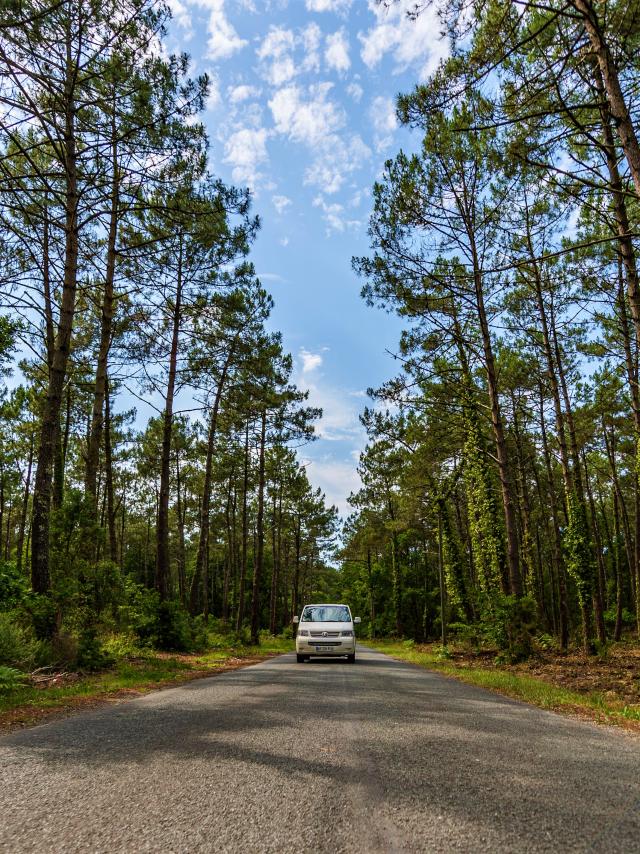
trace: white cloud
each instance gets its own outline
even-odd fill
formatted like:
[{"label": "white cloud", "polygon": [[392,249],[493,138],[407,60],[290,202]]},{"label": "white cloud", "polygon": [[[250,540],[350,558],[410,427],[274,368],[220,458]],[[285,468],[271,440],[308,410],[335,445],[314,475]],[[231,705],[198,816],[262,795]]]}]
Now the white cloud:
[{"label": "white cloud", "polygon": [[237,104],[250,99],[260,97],[261,91],[259,88],[244,84],[228,87],[227,91],[229,100],[233,104]]},{"label": "white cloud", "polygon": [[358,227],[361,223],[357,220],[351,220],[345,217],[344,206],[336,202],[327,203],[320,194],[313,201],[313,206],[319,208],[323,213],[323,219],[328,223],[327,236],[334,232],[343,232],[348,228],[353,228]]},{"label": "white cloud", "polygon": [[[317,73],[320,69],[320,56],[319,51],[322,39],[322,32],[318,25],[312,22],[302,29],[295,32],[291,29],[272,25],[256,51],[257,56],[261,63],[260,69],[263,79],[274,87],[282,86],[303,72],[312,72]],[[302,54],[296,64],[295,55],[297,50]]]},{"label": "white cloud", "polygon": [[294,50],[296,39],[292,30],[277,26],[271,26],[267,34],[256,51],[258,58],[263,62],[263,76],[272,86],[279,86],[289,81],[296,75],[297,71],[291,54]]},{"label": "white cloud", "polygon": [[268,103],[274,120],[276,132],[285,135],[293,142],[304,144],[311,150],[313,158],[305,173],[304,183],[316,186],[330,194],[339,191],[349,174],[359,168],[363,161],[369,157],[371,152],[359,136],[353,133],[344,138],[339,133],[345,125],[346,117],[343,108],[329,98],[332,87],[332,83],[324,82],[311,85],[306,89],[296,84],[279,89]]},{"label": "white cloud", "polygon": [[361,488],[362,484],[357,471],[357,464],[352,460],[342,460],[331,454],[324,454],[318,459],[307,459],[307,472],[310,480],[315,487],[319,487],[325,494],[328,503],[337,506],[341,515],[346,516],[354,511],[348,503],[347,499],[350,493],[355,493]]},{"label": "white cloud", "polygon": [[306,99],[303,91],[299,86],[295,85],[279,89],[268,103],[271,110],[277,131],[288,136],[292,141],[314,146],[344,125],[345,119],[342,109],[333,102],[326,99],[333,85],[327,82],[312,85],[309,89],[310,98]]},{"label": "white cloud", "polygon": [[261,176],[258,167],[269,160],[266,145],[268,131],[264,128],[242,128],[231,135],[225,145],[225,162],[232,165],[232,176],[235,183],[246,185],[254,188]]},{"label": "white cloud", "polygon": [[362,45],[361,55],[364,62],[369,68],[375,67],[386,54],[392,54],[396,64],[396,70],[401,71],[410,66],[418,67],[422,80],[434,71],[440,59],[448,54],[448,41],[441,37],[441,29],[434,6],[428,5],[416,19],[411,19],[406,13],[415,9],[415,0],[400,0],[389,5],[373,0],[369,0],[369,9],[376,19],[376,23],[366,32],[358,35]]},{"label": "white cloud", "polygon": [[299,356],[302,363],[302,373],[307,374],[313,372],[321,366],[323,362],[323,358],[321,354],[317,353],[313,353],[302,347],[299,352]]},{"label": "white cloud", "polygon": [[323,369],[328,348],[324,347],[315,351],[301,346],[296,361],[296,371],[294,380],[299,387],[309,391],[309,405],[321,408],[323,412],[322,418],[316,423],[316,433],[323,443],[308,448],[305,462],[311,482],[323,490],[329,502],[338,506],[343,515],[351,512],[347,500],[349,494],[359,489],[361,485],[357,472],[357,463],[360,451],[366,444],[366,433],[359,420],[362,401],[360,393],[333,384],[326,379]]},{"label": "white cloud", "polygon": [[375,132],[374,138],[376,149],[379,152],[383,150],[389,146],[393,139],[393,134],[397,127],[397,122],[394,102],[390,97],[382,96],[377,96],[373,101],[370,108],[369,113]]},{"label": "white cloud", "polygon": [[272,202],[278,214],[282,214],[285,209],[292,204],[291,200],[287,197],[283,195],[274,195],[272,198]]},{"label": "white cloud", "polygon": [[209,37],[207,45],[207,54],[209,58],[219,60],[228,58],[245,46],[248,42],[240,37],[233,26],[226,17],[224,6],[226,0],[199,0],[199,4],[210,10],[208,29]]},{"label": "white cloud", "polygon": [[351,64],[349,56],[349,43],[347,35],[344,28],[332,34],[328,35],[326,39],[325,62],[329,68],[338,72],[343,73],[347,71]]},{"label": "white cloud", "polygon": [[322,419],[315,425],[318,437],[332,442],[343,441],[362,446],[366,440],[366,434],[359,420],[360,405],[357,398],[353,398],[347,390],[333,385],[326,381],[323,373],[319,370],[323,363],[323,358],[320,354],[311,352],[302,347],[299,354],[299,369],[294,380],[299,387],[309,391],[309,405],[323,409]]},{"label": "white cloud", "polygon": [[308,11],[320,13],[327,12],[339,13],[340,14],[345,13],[351,6],[352,0],[306,0],[306,8]]},{"label": "white cloud", "polygon": [[322,38],[322,32],[319,26],[315,23],[311,23],[302,31],[300,40],[304,53],[304,59],[302,65],[302,70],[309,72],[318,72],[320,69],[320,60],[319,51]]},{"label": "white cloud", "polygon": [[342,441],[362,443],[364,432],[359,420],[359,407],[353,404],[344,390],[334,388],[321,382],[317,383],[307,383],[309,405],[318,407],[322,409],[323,415],[319,423],[316,427],[316,432],[319,438],[332,442]]},{"label": "white cloud", "polygon": [[207,72],[209,79],[209,89],[208,96],[206,100],[205,109],[207,110],[211,110],[218,106],[221,100],[220,87],[219,80],[215,72],[211,71]]},{"label": "white cloud", "polygon": [[190,39],[193,35],[192,20],[190,11],[182,0],[169,0],[168,4],[171,12],[172,17],[185,32],[181,37],[182,38]]},{"label": "white cloud", "polygon": [[280,245],[284,247],[288,246],[290,241],[288,236],[283,236],[279,241]]},{"label": "white cloud", "polygon": [[345,140],[337,135],[333,135],[327,139],[306,171],[304,180],[305,184],[316,186],[329,195],[339,191],[351,173],[359,169],[363,163],[371,157],[371,151],[358,135],[351,135]]},{"label": "white cloud", "polygon": [[347,88],[347,93],[352,97],[354,101],[358,102],[361,100],[363,93],[363,89],[361,85],[356,82],[352,82]]}]

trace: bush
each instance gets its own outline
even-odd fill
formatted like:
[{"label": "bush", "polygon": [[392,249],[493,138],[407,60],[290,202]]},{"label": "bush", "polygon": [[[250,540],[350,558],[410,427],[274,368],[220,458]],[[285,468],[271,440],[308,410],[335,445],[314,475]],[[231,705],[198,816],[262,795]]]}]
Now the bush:
[{"label": "bush", "polygon": [[0,665],[28,670],[34,667],[41,657],[42,651],[42,646],[35,637],[31,629],[20,625],[18,615],[14,612],[0,613]]},{"label": "bush", "polygon": [[594,642],[594,647],[596,655],[601,662],[605,662],[609,660],[610,652],[610,644],[606,641],[603,642],[596,638]]},{"label": "bush", "polygon": [[156,644],[159,649],[177,651],[187,651],[191,649],[193,640],[189,616],[180,603],[173,601],[165,601],[160,603],[157,615],[157,627]]},{"label": "bush", "polygon": [[241,646],[251,646],[251,640],[250,629],[246,626],[241,628],[239,632],[234,633],[234,642]]},{"label": "bush", "polygon": [[71,667],[76,665],[78,654],[78,641],[74,636],[64,631],[61,631],[56,633],[47,645],[47,663],[57,667]]},{"label": "bush", "polygon": [[189,651],[193,645],[193,634],[189,617],[179,602],[169,600],[158,603],[156,595],[155,599],[148,598],[134,628],[135,632],[143,643],[166,651]]},{"label": "bush", "polygon": [[[605,611],[603,615],[606,626],[612,632],[616,622],[617,613],[615,604],[614,604]],[[623,608],[622,613],[622,625],[626,627],[630,627],[635,625],[636,618],[634,613],[627,608]]]},{"label": "bush", "polygon": [[500,653],[499,659],[508,663],[514,663],[528,659],[532,655],[537,627],[537,613],[535,603],[530,597],[517,598],[513,596],[500,595],[493,600],[486,609],[483,615],[483,633],[486,639],[497,646]]},{"label": "bush", "polygon": [[83,567],[82,576],[82,582],[79,586],[82,600],[88,608],[97,614],[108,608],[115,610],[118,605],[122,603],[125,596],[125,589],[119,567],[111,561],[104,560],[97,563],[89,563]]},{"label": "bush", "polygon": [[448,625],[448,631],[451,636],[464,645],[476,651],[480,645],[480,633],[478,625],[471,625],[461,622],[453,622]]},{"label": "bush", "polygon": [[436,660],[448,660],[452,658],[452,653],[450,649],[447,645],[437,645],[434,649]]},{"label": "bush", "polygon": [[8,692],[21,686],[24,682],[26,678],[26,675],[20,671],[14,668],[0,665],[0,692]]},{"label": "bush", "polygon": [[[198,651],[203,651],[211,647],[209,629],[209,625],[205,623],[203,615],[199,615],[191,620],[191,649]],[[216,620],[211,623],[215,624]]]},{"label": "bush", "polygon": [[107,653],[103,648],[94,626],[90,625],[84,628],[79,637],[77,653],[77,663],[80,668],[87,671],[95,671],[104,669],[110,666],[114,663],[114,658]]},{"label": "bush", "polygon": [[56,634],[58,615],[56,605],[52,598],[48,596],[34,593],[30,593],[24,607],[30,614],[34,630],[37,638],[42,640],[51,638]]},{"label": "bush", "polygon": [[21,573],[18,572],[14,563],[4,563],[0,562],[0,611],[12,610],[21,605],[28,593],[28,585],[26,577]]},{"label": "bush", "polygon": [[538,635],[535,639],[536,645],[541,649],[547,651],[555,651],[557,648],[557,643],[555,639],[550,635],[546,633],[543,633]]},{"label": "bush", "polygon": [[120,660],[130,658],[138,658],[149,654],[138,646],[136,637],[130,634],[114,633],[103,639],[102,646],[104,653],[114,660]]}]

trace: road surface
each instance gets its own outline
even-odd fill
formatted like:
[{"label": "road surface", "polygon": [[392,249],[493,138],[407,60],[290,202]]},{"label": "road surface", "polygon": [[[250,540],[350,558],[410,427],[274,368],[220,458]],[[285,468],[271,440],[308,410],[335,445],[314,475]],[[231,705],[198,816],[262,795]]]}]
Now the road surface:
[{"label": "road surface", "polygon": [[640,739],[618,731],[554,715],[477,689],[364,649],[355,665],[337,660],[298,665],[291,655],[0,738],[0,852],[327,852],[567,851],[640,852]]}]

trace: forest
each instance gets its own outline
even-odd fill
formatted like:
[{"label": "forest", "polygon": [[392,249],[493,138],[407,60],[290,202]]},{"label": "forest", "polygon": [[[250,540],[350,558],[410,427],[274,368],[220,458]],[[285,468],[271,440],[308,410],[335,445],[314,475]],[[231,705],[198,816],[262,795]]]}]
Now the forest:
[{"label": "forest", "polygon": [[211,85],[206,75],[190,78],[188,56],[167,56],[163,42],[170,13],[167,6],[150,0],[47,2],[4,3],[0,30],[0,252],[2,395],[0,406],[0,664],[8,671],[66,665],[97,669],[109,660],[102,640],[119,633],[160,649],[189,650],[206,644],[209,615],[242,640],[259,644],[260,632],[281,633],[305,596],[331,589],[337,573],[325,560],[337,529],[337,511],[309,481],[298,450],[314,438],[314,424],[321,415],[292,381],[293,362],[270,323],[272,299],[260,283],[251,260],[251,247],[260,225],[247,190],[225,185],[209,170],[209,143],[200,117]]},{"label": "forest", "polygon": [[640,181],[638,114],[640,7],[636,2],[490,2],[417,3],[415,17],[437,9],[439,24],[451,40],[451,53],[428,80],[397,100],[399,119],[418,136],[415,149],[389,158],[374,189],[369,255],[353,259],[367,303],[403,317],[405,327],[397,351],[398,374],[372,393],[374,403],[362,416],[369,442],[360,462],[361,490],[351,498],[354,511],[344,530],[344,587],[367,614],[376,634],[490,642],[509,660],[528,657],[536,646],[564,650],[576,644],[588,654],[640,631],[640,451],[638,225]]},{"label": "forest", "polygon": [[368,254],[352,259],[368,309],[397,313],[405,328],[394,356],[398,374],[369,392],[371,403],[360,417],[368,438],[358,466],[361,488],[349,498],[353,513],[344,522],[308,477],[301,452],[322,414],[293,381],[293,361],[270,322],[273,301],[256,274],[250,251],[261,224],[247,189],[227,185],[213,174],[202,114],[211,82],[206,75],[191,76],[188,55],[168,56],[164,43],[170,8],[151,0],[26,0],[4,4],[0,27],[0,361],[0,666],[6,674],[65,664],[93,670],[107,665],[109,638],[126,637],[158,649],[189,651],[206,645],[210,625],[248,645],[270,636],[291,637],[292,619],[306,599],[347,601],[363,618],[363,636],[486,643],[514,662],[541,648],[578,649],[589,655],[640,632],[640,290],[637,253],[640,176],[638,125],[640,3],[571,1],[417,2],[412,17],[436,13],[450,50],[428,79],[397,99],[397,119],[411,132],[412,148],[388,158],[373,189]]}]

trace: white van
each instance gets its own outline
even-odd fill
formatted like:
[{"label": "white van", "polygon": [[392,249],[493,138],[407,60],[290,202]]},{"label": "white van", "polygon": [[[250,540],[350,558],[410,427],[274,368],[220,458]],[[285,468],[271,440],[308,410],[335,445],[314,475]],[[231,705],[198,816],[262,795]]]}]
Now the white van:
[{"label": "white van", "polygon": [[301,663],[312,657],[327,657],[346,656],[349,662],[354,662],[356,649],[354,625],[361,622],[360,617],[352,618],[349,606],[342,604],[310,604],[305,606],[300,617],[295,616],[292,621],[298,625],[296,644],[297,662]]}]

